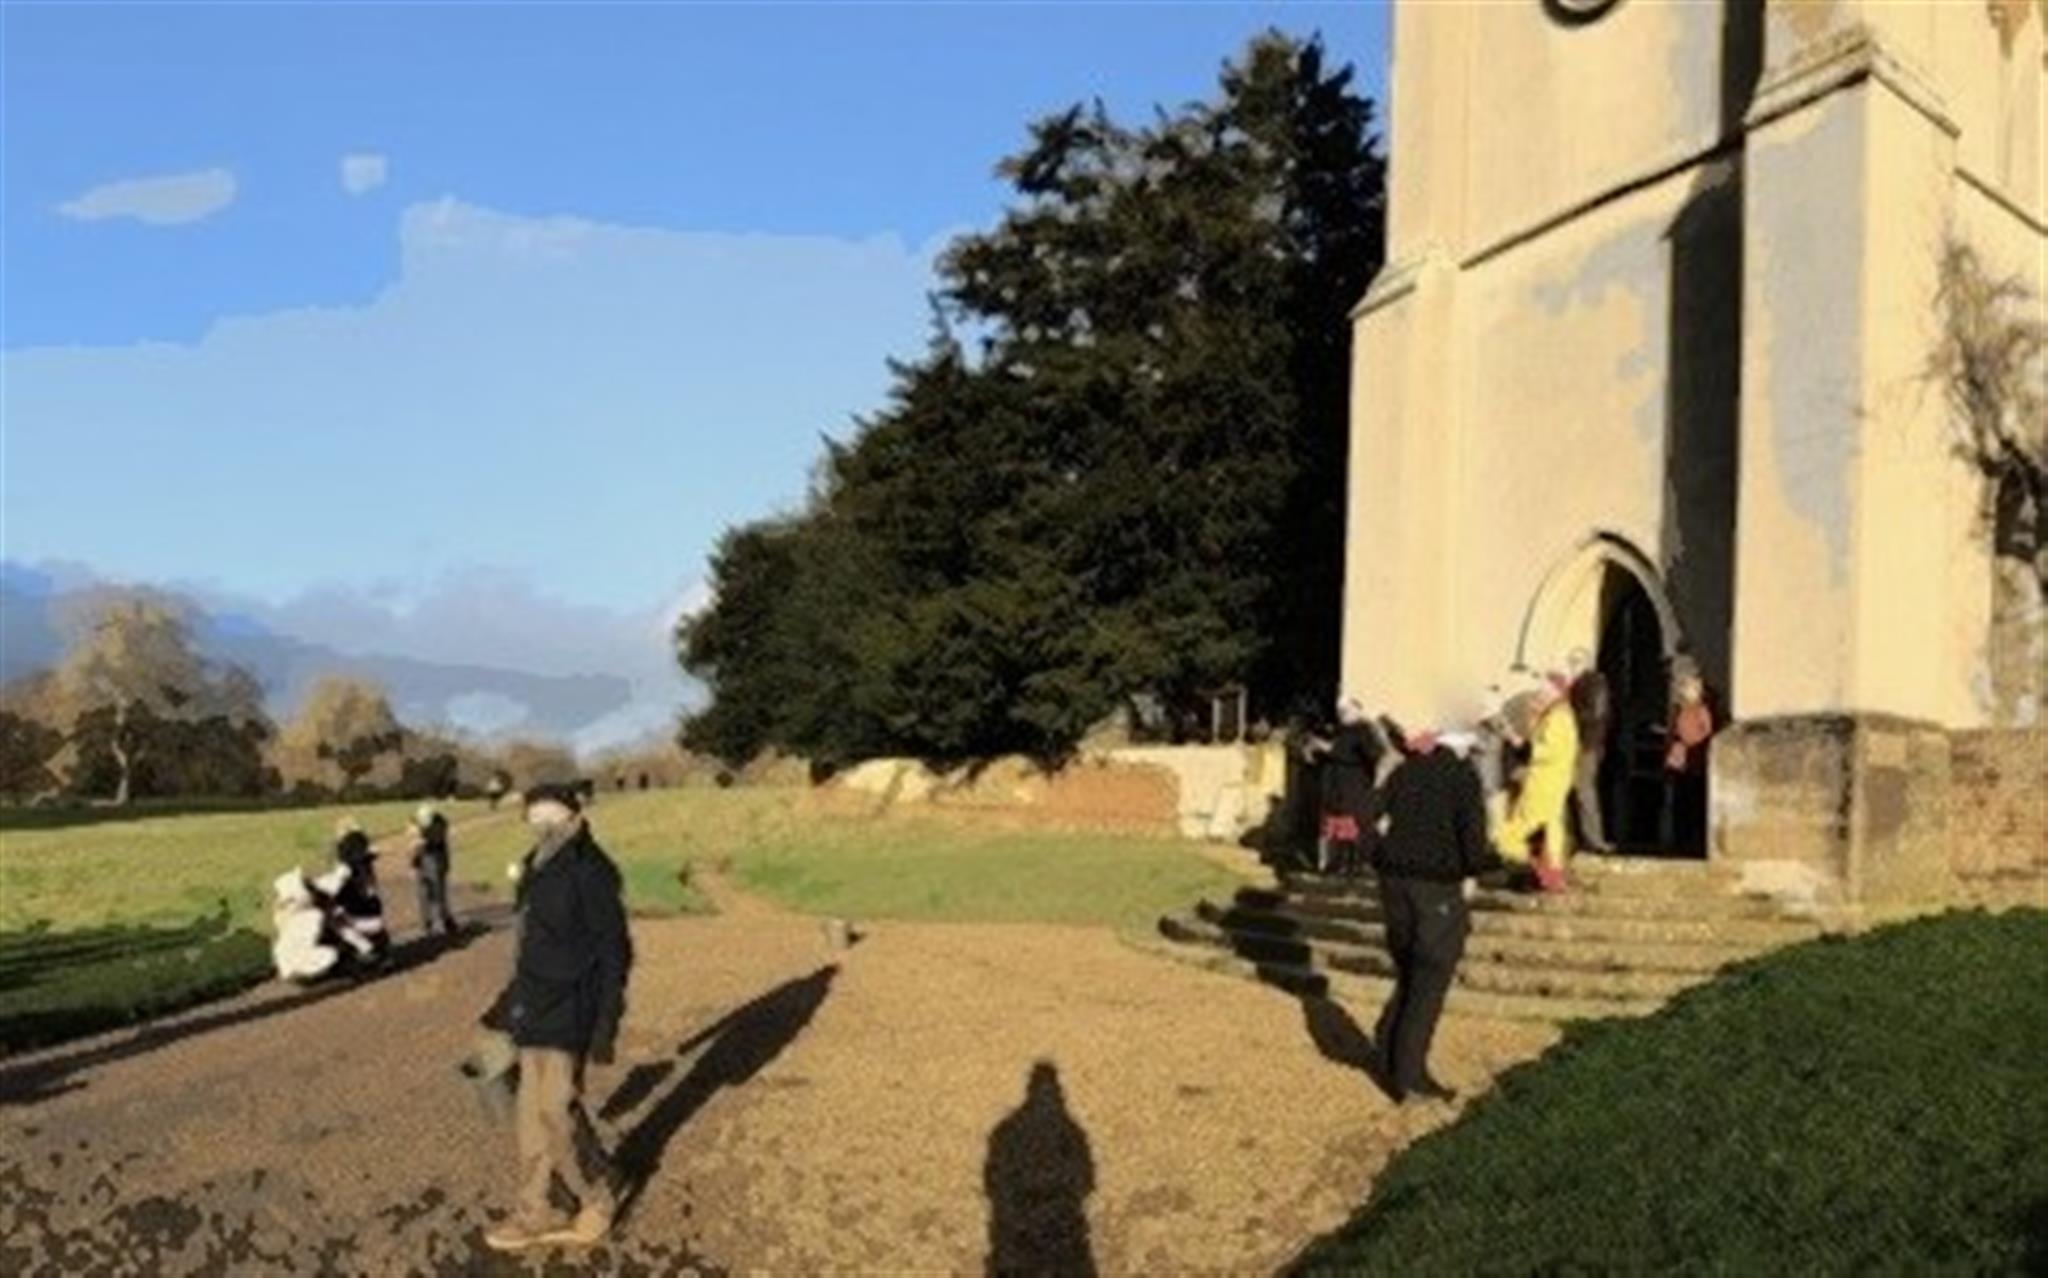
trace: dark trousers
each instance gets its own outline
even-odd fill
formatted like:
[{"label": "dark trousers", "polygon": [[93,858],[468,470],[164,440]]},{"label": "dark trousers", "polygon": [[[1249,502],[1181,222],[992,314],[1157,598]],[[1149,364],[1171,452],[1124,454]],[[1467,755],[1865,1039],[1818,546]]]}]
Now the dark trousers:
[{"label": "dark trousers", "polygon": [[1666,786],[1664,844],[1672,851],[1691,856],[1705,856],[1708,815],[1707,776],[1703,773],[1666,773]]},{"label": "dark trousers", "polygon": [[417,865],[417,877],[419,909],[422,931],[430,933],[438,929],[452,935],[456,930],[456,923],[448,899],[448,864],[438,858],[424,857]]},{"label": "dark trousers", "polygon": [[1571,802],[1581,844],[1593,850],[1605,850],[1608,845],[1600,806],[1599,781],[1602,753],[1598,748],[1582,748],[1576,760]]},{"label": "dark trousers", "polygon": [[1387,945],[1396,970],[1395,989],[1378,1021],[1375,1040],[1387,1073],[1386,1081],[1398,1097],[1413,1091],[1428,1079],[1427,1060],[1431,1042],[1470,927],[1460,884],[1391,877],[1379,881]]}]

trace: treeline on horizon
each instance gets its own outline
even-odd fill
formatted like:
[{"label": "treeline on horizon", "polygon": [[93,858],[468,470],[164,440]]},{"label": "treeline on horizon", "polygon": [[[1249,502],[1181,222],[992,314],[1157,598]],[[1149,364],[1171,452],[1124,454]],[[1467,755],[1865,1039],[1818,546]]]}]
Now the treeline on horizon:
[{"label": "treeline on horizon", "polygon": [[176,600],[147,591],[103,591],[86,601],[73,621],[74,635],[59,665],[0,687],[0,799],[128,802],[132,799],[293,800],[469,797],[541,783],[589,779],[607,788],[677,784],[693,764],[670,744],[637,751],[614,751],[580,762],[566,747],[542,741],[476,742],[449,730],[402,724],[383,689],[371,680],[335,675],[317,681],[285,722],[271,720],[258,679],[238,666],[207,661],[196,648],[187,612]]},{"label": "treeline on horizon", "polygon": [[1322,43],[1267,32],[1224,66],[1215,95],[1133,126],[1081,105],[1032,123],[1027,146],[999,166],[1016,197],[995,229],[959,237],[940,260],[933,341],[921,358],[893,364],[890,402],[843,443],[829,440],[803,511],[729,529],[712,558],[713,603],[678,628],[679,661],[711,694],[683,731],[684,746],[737,763],[773,749],[828,768],[887,754],[950,762],[1014,752],[1057,761],[1108,715],[1127,710],[1172,740],[1199,733],[1214,692],[1243,687],[1253,717],[1273,722],[1326,707],[1337,682],[1347,457],[1348,313],[1382,263],[1385,172],[1370,101],[1353,91],[1351,67],[1328,68]]}]

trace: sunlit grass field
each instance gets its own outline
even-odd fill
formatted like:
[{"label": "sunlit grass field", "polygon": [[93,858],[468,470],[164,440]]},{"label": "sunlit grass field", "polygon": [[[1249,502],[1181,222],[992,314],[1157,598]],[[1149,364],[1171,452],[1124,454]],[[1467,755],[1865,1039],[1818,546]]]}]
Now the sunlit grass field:
[{"label": "sunlit grass field", "polygon": [[[12,828],[0,823],[0,934],[41,925],[57,930],[114,925],[178,925],[225,910],[233,924],[267,925],[272,880],[295,865],[314,873],[326,866],[337,817],[352,813],[375,840],[399,831],[416,805],[407,801],[363,805],[211,814],[143,815],[131,820],[108,819],[102,811],[89,823]],[[451,821],[462,822],[485,812],[482,802],[445,805]]]}]

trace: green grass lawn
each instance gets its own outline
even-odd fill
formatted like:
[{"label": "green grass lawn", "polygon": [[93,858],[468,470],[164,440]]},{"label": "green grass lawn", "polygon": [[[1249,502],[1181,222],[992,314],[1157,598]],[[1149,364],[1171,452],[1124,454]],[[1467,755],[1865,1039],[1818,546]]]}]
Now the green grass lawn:
[{"label": "green grass lawn", "polygon": [[[375,839],[399,830],[415,806],[407,801],[351,806],[205,814],[145,815],[126,821],[100,818],[86,824],[0,829],[0,936],[39,924],[58,930],[123,925],[181,925],[219,912],[223,902],[233,923],[255,927],[267,925],[271,882],[296,864],[311,872],[326,868],[336,818],[352,812]],[[451,820],[459,822],[484,812],[481,802],[446,805]]]},{"label": "green grass lawn", "polygon": [[734,875],[748,889],[798,911],[866,919],[1038,922],[1150,929],[1161,912],[1183,907],[1203,893],[1226,892],[1241,881],[1200,855],[1189,843],[1172,839],[990,828],[952,817],[846,819],[814,827],[778,828],[764,822],[757,838],[733,853]]},{"label": "green grass lawn", "polygon": [[2048,1273],[2048,912],[2015,911],[2004,914],[1958,913],[1778,952],[1691,993],[1650,1019],[1578,1026],[1545,1058],[1512,1072],[1458,1124],[1420,1142],[1389,1167],[1359,1217],[1303,1257],[1302,1272],[1381,1274],[1680,1273]]}]

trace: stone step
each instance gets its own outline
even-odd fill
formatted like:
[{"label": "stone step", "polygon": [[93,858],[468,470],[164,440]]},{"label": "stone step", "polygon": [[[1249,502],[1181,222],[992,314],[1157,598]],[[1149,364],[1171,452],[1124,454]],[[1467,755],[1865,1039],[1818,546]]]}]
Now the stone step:
[{"label": "stone step", "polygon": [[1788,916],[1780,905],[1770,898],[1729,894],[1668,896],[1594,893],[1581,891],[1547,894],[1518,892],[1494,888],[1480,888],[1472,902],[1473,910],[1517,914],[1540,914],[1559,917],[1653,920],[1724,920],[1787,921]]},{"label": "stone step", "polygon": [[1738,891],[1740,875],[1732,866],[1703,859],[1595,854],[1573,856],[1568,873],[1581,890],[1608,896],[1643,896],[1670,897],[1731,895]]},{"label": "stone step", "polygon": [[[1604,913],[1621,918],[1684,918],[1688,915],[1712,915],[1716,918],[1757,918],[1781,912],[1773,899],[1741,896],[1734,871],[1704,862],[1681,862],[1681,868],[1616,868],[1599,863],[1627,859],[1580,856],[1573,861],[1571,892],[1546,895],[1509,887],[1508,875],[1488,875],[1479,881],[1479,895],[1472,900],[1474,909],[1554,909],[1571,913]],[[1331,903],[1375,898],[1379,888],[1371,874],[1357,879],[1331,879],[1317,875],[1281,875],[1277,892],[1293,899]]]},{"label": "stone step", "polygon": [[[1551,940],[1594,940],[1656,944],[1725,943],[1761,949],[1813,938],[1822,931],[1814,922],[1784,916],[1769,905],[1745,902],[1735,911],[1715,907],[1694,911],[1624,906],[1618,911],[1591,911],[1554,904],[1570,898],[1525,898],[1538,903],[1523,909],[1474,904],[1473,927],[1475,935],[1517,936]],[[1382,918],[1377,897],[1293,896],[1269,889],[1247,888],[1236,893],[1235,908],[1277,914],[1305,922],[1322,920],[1376,925]]]},{"label": "stone step", "polygon": [[[1209,944],[1173,940],[1162,919],[1161,936],[1132,939],[1145,951],[1218,973],[1255,980],[1299,996],[1325,996],[1346,1004],[1364,1025],[1370,1025],[1394,989],[1391,979],[1279,962],[1256,962]],[[1446,999],[1446,1015],[1455,1017],[1552,1023],[1649,1014],[1663,1005],[1660,999],[1583,1000],[1554,996],[1532,997],[1500,994],[1456,986]]]},{"label": "stone step", "polygon": [[[1589,1003],[1604,1001],[1659,1001],[1702,981],[1710,974],[1696,972],[1606,971],[1532,965],[1469,955],[1458,967],[1454,987],[1489,994],[1535,998],[1554,997]],[[1258,964],[1390,979],[1394,972],[1392,960],[1382,948],[1229,931],[1199,918],[1170,916],[1161,922],[1161,933],[1181,943],[1206,944]]]},{"label": "stone step", "polygon": [[[1465,949],[1469,959],[1587,971],[1637,971],[1708,975],[1772,945],[1747,944],[1711,936],[1675,942],[1653,939],[1528,935],[1474,929]],[[1383,947],[1385,931],[1382,923],[1319,917],[1306,918],[1220,905],[1204,900],[1196,906],[1196,918],[1225,930],[1269,937],[1369,948]]]}]

